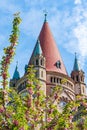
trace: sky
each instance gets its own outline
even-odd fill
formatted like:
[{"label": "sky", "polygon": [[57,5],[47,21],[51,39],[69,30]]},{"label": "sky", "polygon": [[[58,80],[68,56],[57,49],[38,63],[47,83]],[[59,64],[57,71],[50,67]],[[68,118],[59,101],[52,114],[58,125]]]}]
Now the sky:
[{"label": "sky", "polygon": [[36,0],[0,0],[0,61],[3,54],[3,48],[9,45],[9,41],[8,40],[11,33],[12,27],[13,14],[17,12],[20,12],[20,17],[22,18],[22,22],[20,26],[20,31],[19,44],[17,47],[16,54],[13,61],[10,66],[9,72],[10,74],[10,78],[12,78],[15,68],[17,60],[18,62],[18,69],[21,77],[24,73],[24,68],[27,63],[28,65],[29,60],[39,34],[43,24],[44,20],[44,10],[48,11],[47,12],[47,20],[49,24],[52,33],[59,49],[68,73],[70,75],[71,72],[73,68],[74,60],[76,51],[77,55],[81,69],[85,72],[85,80],[87,84],[87,0]]}]

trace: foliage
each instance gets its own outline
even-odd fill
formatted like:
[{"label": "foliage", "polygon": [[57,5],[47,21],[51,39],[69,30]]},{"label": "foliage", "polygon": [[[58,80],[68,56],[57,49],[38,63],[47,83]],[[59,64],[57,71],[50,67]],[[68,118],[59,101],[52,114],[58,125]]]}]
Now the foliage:
[{"label": "foliage", "polygon": [[[19,25],[21,21],[21,20],[18,14],[16,14],[13,21],[13,29],[9,39],[11,45],[6,48],[4,48],[4,52],[5,54],[2,58],[1,65],[1,69],[0,67],[1,72],[0,74],[2,77],[2,84],[3,88],[0,89],[0,130],[34,130],[35,128],[38,130],[86,130],[87,128],[87,100],[82,98],[78,96],[76,101],[72,101],[66,104],[65,108],[61,108],[63,112],[59,112],[58,107],[59,102],[60,104],[60,95],[62,91],[61,86],[58,86],[54,87],[52,93],[48,96],[44,95],[43,91],[42,91],[40,82],[38,80],[35,75],[35,71],[33,67],[34,66],[29,66],[26,77],[27,79],[26,91],[25,96],[23,92],[19,94],[16,90],[11,87],[12,88],[9,88],[8,83],[8,72],[9,66],[15,53],[16,45],[18,44],[19,30]],[[65,80],[61,81],[65,83]]]}]

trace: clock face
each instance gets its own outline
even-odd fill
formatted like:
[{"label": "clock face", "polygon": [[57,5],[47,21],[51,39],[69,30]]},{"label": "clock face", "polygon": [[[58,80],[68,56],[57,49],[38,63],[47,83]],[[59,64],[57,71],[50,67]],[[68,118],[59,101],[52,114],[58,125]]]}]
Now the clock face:
[{"label": "clock face", "polygon": [[66,102],[65,101],[60,101],[59,106],[59,107],[63,108],[66,104]]}]

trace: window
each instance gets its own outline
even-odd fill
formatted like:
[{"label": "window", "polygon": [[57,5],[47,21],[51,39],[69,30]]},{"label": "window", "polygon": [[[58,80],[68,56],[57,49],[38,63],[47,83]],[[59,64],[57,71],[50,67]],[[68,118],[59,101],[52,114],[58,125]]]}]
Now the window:
[{"label": "window", "polygon": [[14,82],[13,87],[15,87],[15,83]]},{"label": "window", "polygon": [[79,81],[79,78],[77,74],[76,79],[76,81]]},{"label": "window", "polygon": [[36,65],[39,65],[39,62],[37,58],[36,61]]},{"label": "window", "polygon": [[41,65],[43,65],[43,60],[41,58]]},{"label": "window", "polygon": [[56,78],[54,76],[54,84],[56,82]]},{"label": "window", "polygon": [[59,61],[56,62],[56,67],[59,68],[61,68],[61,62]]},{"label": "window", "polygon": [[43,71],[41,71],[41,77],[43,77]]},{"label": "window", "polygon": [[59,79],[57,77],[57,83],[59,83]]},{"label": "window", "polygon": [[66,102],[65,101],[60,101],[59,106],[59,107],[63,108],[66,104]]},{"label": "window", "polygon": [[74,76],[72,78],[74,81]]},{"label": "window", "polygon": [[53,79],[51,76],[50,82],[51,80],[51,84]]}]

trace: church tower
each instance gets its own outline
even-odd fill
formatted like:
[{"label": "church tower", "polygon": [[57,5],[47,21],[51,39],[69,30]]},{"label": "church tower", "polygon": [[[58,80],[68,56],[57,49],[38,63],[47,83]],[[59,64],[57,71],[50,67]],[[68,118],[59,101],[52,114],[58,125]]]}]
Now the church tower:
[{"label": "church tower", "polygon": [[13,77],[10,81],[10,87],[16,87],[17,80],[18,81],[20,78],[20,76],[18,71],[18,67],[17,64],[14,72]]},{"label": "church tower", "polygon": [[78,95],[86,95],[86,85],[84,81],[85,76],[83,70],[80,69],[80,68],[76,54],[75,52],[75,59],[74,63],[73,70],[71,73],[71,78],[74,80],[75,84],[75,94]]},{"label": "church tower", "polygon": [[[56,86],[60,85],[63,90],[62,94],[61,95],[61,100],[66,102],[70,100],[74,100],[75,99],[74,86],[73,81],[68,75],[62,58],[58,48],[57,47],[57,46],[52,33],[50,29],[49,24],[46,17],[47,17],[47,14],[45,14],[45,19],[37,41],[34,49],[32,54],[28,65],[34,65],[34,68],[37,70],[36,75],[38,79],[39,79],[42,84],[42,88],[44,91],[46,95],[51,95],[54,88]],[[65,79],[66,79],[66,82],[63,86],[62,84],[62,80]]]},{"label": "church tower", "polygon": [[[65,66],[59,50],[57,46],[54,38],[49,26],[49,24],[46,17],[47,17],[47,14],[45,14],[45,19],[40,32],[37,39],[34,49],[28,63],[29,64],[25,66],[25,71],[24,75],[20,78],[19,73],[17,69],[17,65],[13,76],[13,77],[10,81],[11,86],[15,87],[17,88],[19,93],[25,93],[26,91],[26,85],[27,77],[26,79],[27,68],[29,65],[33,65],[35,70],[36,70],[36,76],[40,82],[41,84],[41,88],[45,95],[51,95],[55,86],[59,86],[62,88],[62,92],[60,96],[61,100],[61,104],[64,104],[71,100],[75,100],[76,99],[76,95],[85,95],[86,93],[86,86],[84,82],[84,73],[80,68],[78,62],[77,56],[75,54],[75,61],[72,73],[71,74],[71,78],[67,73],[66,68]],[[65,80],[66,82],[63,83],[61,82]]]}]

